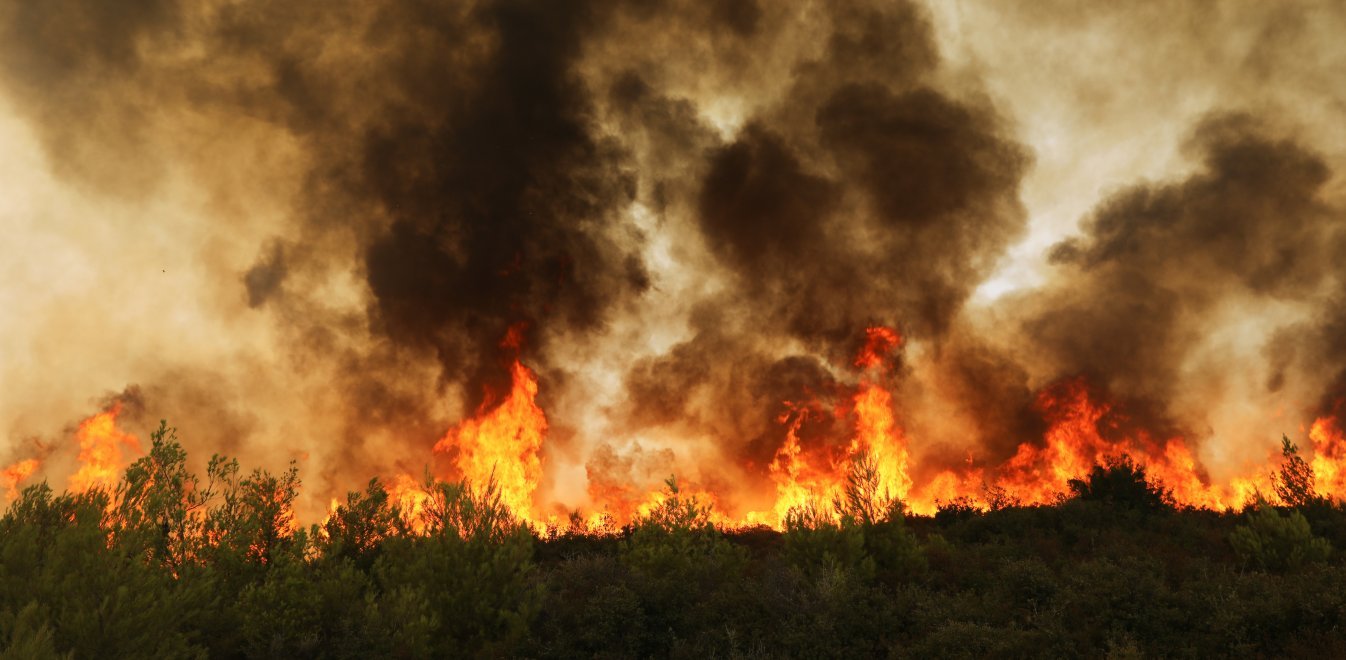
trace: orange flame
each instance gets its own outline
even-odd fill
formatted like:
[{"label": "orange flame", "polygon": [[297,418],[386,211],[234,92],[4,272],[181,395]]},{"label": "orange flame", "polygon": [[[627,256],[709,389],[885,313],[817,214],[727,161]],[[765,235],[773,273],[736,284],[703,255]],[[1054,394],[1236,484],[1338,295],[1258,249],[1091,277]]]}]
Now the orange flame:
[{"label": "orange flame", "polygon": [[399,474],[387,487],[390,501],[398,506],[402,516],[407,522],[412,530],[418,533],[426,532],[427,525],[424,515],[431,498],[430,494],[426,492],[421,483],[406,474]]},{"label": "orange flame", "polygon": [[1074,379],[1047,389],[1039,395],[1038,406],[1050,423],[1043,445],[1022,444],[1015,455],[1001,468],[999,483],[1027,503],[1048,503],[1058,494],[1066,491],[1068,480],[1086,474],[1093,465],[1105,462],[1109,457],[1126,454],[1146,468],[1148,477],[1160,481],[1180,503],[1211,508],[1222,508],[1244,504],[1251,495],[1248,485],[1235,485],[1232,493],[1208,483],[1198,474],[1196,462],[1183,438],[1171,438],[1161,442],[1142,431],[1116,439],[1105,439],[1099,430],[1109,426],[1105,418],[1112,410],[1111,405],[1095,403],[1083,379]]},{"label": "orange flame", "polygon": [[123,447],[138,453],[140,448],[137,438],[118,429],[116,425],[117,418],[121,411],[121,403],[116,403],[109,409],[85,420],[79,426],[76,434],[80,449],[78,459],[81,465],[78,471],[69,479],[69,487],[72,491],[81,492],[96,488],[112,488],[118,481],[125,464],[123,457]]},{"label": "orange flame", "polygon": [[441,453],[457,452],[456,465],[462,476],[473,483],[483,484],[493,479],[500,488],[502,501],[521,519],[535,524],[533,495],[542,476],[542,467],[539,452],[548,428],[546,416],[535,400],[538,390],[537,379],[533,372],[516,359],[511,368],[513,384],[509,395],[492,410],[485,403],[475,417],[450,430],[434,447],[434,451]]},{"label": "orange flame", "polygon": [[1335,416],[1324,416],[1316,419],[1310,428],[1308,435],[1313,444],[1314,455],[1311,463],[1320,491],[1333,494],[1346,494],[1346,467],[1343,463],[1346,459],[1346,438]]},{"label": "orange flame", "polygon": [[[893,409],[892,395],[887,389],[876,383],[862,380],[859,392],[854,399],[854,411],[857,423],[856,433],[850,447],[852,459],[864,453],[873,460],[878,473],[880,493],[886,496],[905,500],[912,486],[908,471],[909,457],[906,438],[896,420]],[[857,366],[867,369],[882,367],[886,356],[901,344],[902,339],[895,329],[879,326],[866,328],[866,342],[854,361]]]},{"label": "orange flame", "polygon": [[[838,416],[853,412],[855,419],[854,433],[844,458],[806,455],[801,445],[798,430],[811,413],[808,406],[785,402],[787,410],[777,421],[787,425],[786,439],[767,468],[776,488],[776,498],[770,512],[749,512],[745,519],[750,523],[783,528],[788,512],[807,506],[826,517],[831,515],[830,503],[841,493],[850,464],[864,455],[872,462],[878,475],[879,496],[905,500],[912,489],[907,441],[894,413],[892,393],[866,376],[851,399],[849,411],[843,404],[838,410]],[[871,372],[882,372],[888,355],[901,344],[902,337],[892,328],[878,326],[866,328],[866,340],[853,362],[856,366]]]},{"label": "orange flame", "polygon": [[901,344],[902,338],[898,332],[891,328],[880,326],[866,328],[866,341],[854,360],[855,366],[865,369],[870,369],[882,365],[888,354]]},{"label": "orange flame", "polygon": [[[770,498],[763,510],[727,513],[718,504],[739,502],[744,494],[725,489],[723,480],[708,488],[685,482],[679,493],[711,507],[710,520],[719,525],[765,524],[781,529],[791,511],[806,507],[815,515],[834,516],[831,505],[847,484],[848,471],[862,455],[876,470],[879,495],[904,501],[913,511],[929,515],[944,501],[972,502],[979,495],[983,506],[1002,506],[1007,503],[1050,504],[1068,489],[1069,480],[1085,476],[1093,466],[1125,453],[1169,490],[1180,504],[1218,509],[1241,506],[1272,490],[1271,462],[1251,467],[1243,474],[1212,484],[1184,438],[1160,436],[1138,426],[1079,378],[1059,382],[1040,391],[1034,406],[1048,426],[1042,437],[1023,442],[1006,462],[990,465],[969,452],[963,465],[928,471],[914,465],[892,388],[892,357],[904,340],[894,329],[878,326],[865,329],[865,341],[853,360],[859,378],[831,403],[783,401],[785,412],[775,420],[783,426],[784,438],[765,470],[774,493],[755,493]],[[524,341],[522,324],[509,328],[499,347],[517,356],[510,362],[511,387],[503,397],[488,397],[473,415],[445,433],[433,449],[451,460],[458,476],[479,485],[494,480],[502,502],[520,520],[540,530],[546,525],[559,530],[561,517],[543,514],[535,497],[544,477],[541,450],[548,431],[548,419],[536,400],[540,388],[536,374],[517,357]],[[125,453],[141,450],[135,437],[118,429],[119,404],[83,421],[77,429],[79,469],[68,480],[74,492],[115,486],[126,463]],[[615,534],[616,525],[658,513],[668,494],[621,483],[590,483],[591,510],[574,512],[567,523],[573,528]],[[1317,417],[1307,431],[1318,491],[1335,498],[1346,494],[1346,437],[1337,412]],[[404,473],[386,482],[389,495],[413,530],[425,532],[425,512],[433,499],[416,479]],[[850,435],[820,444],[808,443],[802,429],[815,416],[825,421],[847,419],[852,423]],[[0,484],[11,501],[19,484],[40,469],[39,459],[26,459],[0,470]],[[297,524],[286,511],[289,526]]]},{"label": "orange flame", "polygon": [[793,510],[812,505],[823,505],[837,492],[841,479],[835,465],[813,465],[803,453],[798,433],[801,426],[810,413],[809,408],[786,402],[787,412],[776,421],[787,425],[785,441],[777,451],[768,467],[769,473],[777,489],[774,505],[769,512],[749,512],[745,520],[752,524],[765,524],[779,529],[783,527],[788,514]]},{"label": "orange flame", "polygon": [[851,453],[853,457],[864,453],[870,455],[878,471],[880,492],[886,496],[905,500],[913,484],[908,474],[909,457],[906,439],[894,416],[891,393],[880,385],[864,383],[855,398],[855,412],[857,420],[856,434],[851,446]]},{"label": "orange flame", "polygon": [[17,485],[32,475],[40,465],[38,459],[29,459],[21,460],[0,470],[0,486],[5,489],[6,500],[12,500],[18,497]]}]

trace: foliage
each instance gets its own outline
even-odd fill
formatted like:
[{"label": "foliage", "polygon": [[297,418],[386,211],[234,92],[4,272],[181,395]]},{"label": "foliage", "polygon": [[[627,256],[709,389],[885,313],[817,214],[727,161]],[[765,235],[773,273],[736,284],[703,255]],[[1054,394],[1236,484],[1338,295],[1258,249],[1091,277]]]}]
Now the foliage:
[{"label": "foliage", "polygon": [[[670,479],[659,503],[633,524],[601,535],[573,530],[540,536],[512,516],[494,484],[451,483],[425,478],[414,511],[404,511],[379,480],[347,496],[323,524],[300,530],[293,514],[299,483],[297,471],[244,473],[234,461],[214,456],[200,479],[192,474],[172,429],[162,424],[149,451],[113,490],[58,494],[44,484],[29,487],[0,518],[0,658],[709,657],[1189,657],[1346,656],[1346,566],[1324,538],[1345,540],[1346,508],[1286,492],[1302,506],[1287,511],[1263,503],[1243,514],[1171,508],[1162,487],[1129,461],[1110,461],[1076,480],[1072,499],[1050,506],[1024,506],[988,489],[984,510],[966,499],[945,503],[935,517],[912,516],[881,484],[870,462],[858,460],[837,497],[790,511],[784,530],[719,528],[708,505]],[[1296,462],[1290,445],[1280,484],[1312,484]]]},{"label": "foliage", "polygon": [[1068,486],[1073,496],[1081,501],[1093,501],[1119,508],[1148,513],[1173,510],[1174,503],[1171,493],[1160,484],[1148,480],[1144,466],[1137,464],[1127,455],[1109,458],[1104,465],[1094,465],[1085,477],[1068,480]]},{"label": "foliage", "polygon": [[320,541],[318,547],[322,555],[330,557],[341,557],[357,561],[363,569],[368,570],[373,564],[382,548],[382,541],[407,533],[407,525],[396,505],[391,501],[387,490],[377,478],[370,481],[364,491],[349,491],[345,504],[338,505],[315,535]]},{"label": "foliage", "polygon": [[1241,559],[1265,570],[1282,571],[1297,569],[1309,564],[1326,560],[1332,548],[1326,540],[1314,536],[1309,523],[1301,512],[1292,509],[1286,516],[1265,503],[1260,503],[1247,514],[1248,519],[1246,524],[1238,526],[1230,535],[1230,542]]},{"label": "foliage", "polygon": [[508,513],[493,482],[477,490],[468,485],[430,482],[424,486],[431,496],[426,515],[429,525],[424,536],[402,535],[388,542],[372,571],[381,596],[374,602],[386,613],[401,612],[400,617],[385,617],[392,646],[399,653],[445,657],[461,653],[499,655],[518,644],[526,635],[542,596],[533,574],[533,536]]},{"label": "foliage", "polygon": [[1321,500],[1315,488],[1315,477],[1313,469],[1298,452],[1298,447],[1288,437],[1283,435],[1282,442],[1282,451],[1283,463],[1281,468],[1273,477],[1273,487],[1275,492],[1285,506],[1300,508],[1315,504]]},{"label": "foliage", "polygon": [[806,571],[841,571],[891,584],[923,571],[925,561],[915,537],[905,529],[904,504],[882,489],[876,467],[867,456],[861,455],[850,465],[843,491],[833,499],[833,516],[827,516],[814,504],[787,513],[785,541],[787,555],[796,566]]}]

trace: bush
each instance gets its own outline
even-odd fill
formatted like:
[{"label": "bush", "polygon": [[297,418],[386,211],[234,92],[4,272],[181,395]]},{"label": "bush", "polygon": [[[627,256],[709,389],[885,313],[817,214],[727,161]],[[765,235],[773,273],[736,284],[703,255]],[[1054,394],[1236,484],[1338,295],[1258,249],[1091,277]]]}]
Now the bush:
[{"label": "bush", "polygon": [[1274,508],[1262,502],[1248,513],[1247,523],[1236,528],[1230,535],[1230,542],[1238,556],[1245,562],[1269,571],[1284,571],[1297,569],[1312,563],[1326,561],[1332,547],[1326,540],[1314,536],[1307,520],[1300,511],[1294,510],[1283,516]]},{"label": "bush", "polygon": [[1170,491],[1148,479],[1144,466],[1136,463],[1127,455],[1107,459],[1106,464],[1093,466],[1089,474],[1082,479],[1070,479],[1068,485],[1073,497],[1083,501],[1096,501],[1115,507],[1142,512],[1172,511],[1174,502]]}]

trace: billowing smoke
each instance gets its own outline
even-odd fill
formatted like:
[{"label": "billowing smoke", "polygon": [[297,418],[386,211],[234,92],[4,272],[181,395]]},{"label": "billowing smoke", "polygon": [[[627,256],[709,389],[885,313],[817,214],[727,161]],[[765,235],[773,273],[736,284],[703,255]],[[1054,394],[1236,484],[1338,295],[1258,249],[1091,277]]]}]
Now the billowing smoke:
[{"label": "billowing smoke", "polygon": [[1036,295],[1035,312],[1025,329],[1061,373],[1085,373],[1100,379],[1119,393],[1168,402],[1178,394],[1190,356],[1216,326],[1212,317],[1228,306],[1260,307],[1268,303],[1312,302],[1334,283],[1334,264],[1339,260],[1341,219],[1320,196],[1329,172],[1322,158],[1298,143],[1269,135],[1246,116],[1220,116],[1201,123],[1188,146],[1200,169],[1183,180],[1124,188],[1102,203],[1084,223],[1083,236],[1058,243],[1050,252],[1050,261],[1064,272],[1058,284]]},{"label": "billowing smoke", "polygon": [[[1197,105],[1164,110],[1157,60],[1014,60],[1075,38],[1085,24],[1128,46],[1156,29],[1155,8],[1110,9],[1095,20],[1070,3],[1045,16],[1037,3],[953,9],[911,2],[579,1],[195,3],[58,0],[0,8],[0,75],[6,103],[37,139],[53,198],[76,200],[51,212],[72,254],[22,262],[19,274],[42,273],[56,296],[15,298],[15,353],[34,352],[42,363],[0,362],[16,403],[0,410],[16,449],[132,383],[147,417],[169,416],[198,454],[225,450],[272,465],[300,459],[319,498],[392,470],[416,473],[447,428],[510,390],[512,351],[500,348],[508,332],[521,333],[521,359],[537,371],[550,424],[547,496],[575,506],[589,496],[634,500],[673,471],[714,492],[759,491],[790,432],[808,453],[842,456],[857,423],[847,405],[866,378],[892,389],[920,476],[968,464],[994,468],[1044,436],[1039,391],[1080,377],[1156,437],[1181,436],[1219,467],[1261,453],[1261,435],[1332,409],[1346,392],[1346,296],[1338,134],[1324,128],[1333,105],[1301,103],[1323,80],[1298,49],[1340,55],[1312,26],[1341,21],[1341,11],[1247,9],[1214,16],[1172,7],[1156,41],[1165,67],[1188,51],[1212,70]],[[895,327],[904,340],[879,371],[854,362],[867,328]],[[1025,72],[1062,64],[1099,67],[1088,79]],[[1209,22],[1227,28],[1229,43],[1183,31]],[[46,235],[32,219],[17,234],[38,252]],[[1043,187],[1058,191],[1064,222],[1043,210]],[[1247,57],[1230,71],[1216,65],[1235,46]],[[1182,144],[1169,162],[1134,155]],[[1146,115],[1165,125],[1152,136],[1133,132]],[[1100,139],[1091,117],[1116,130]],[[76,255],[100,255],[85,271]]]},{"label": "billowing smoke", "polygon": [[[820,55],[798,61],[786,73],[781,98],[742,119],[743,126],[729,139],[708,147],[686,209],[716,268],[724,269],[722,289],[692,315],[691,336],[682,344],[638,363],[628,376],[628,413],[634,426],[674,426],[681,433],[715,436],[724,455],[761,476],[787,431],[780,419],[782,402],[832,401],[843,395],[836,380],[854,380],[851,360],[867,326],[897,326],[908,337],[940,344],[975,287],[989,275],[998,257],[1022,231],[1026,220],[1017,198],[1017,185],[1031,158],[1009,135],[998,116],[977,98],[963,98],[932,86],[939,64],[929,24],[916,7],[897,4],[879,7],[833,6],[821,16]],[[843,444],[854,421],[836,418],[823,406],[800,431],[806,446]]]}]

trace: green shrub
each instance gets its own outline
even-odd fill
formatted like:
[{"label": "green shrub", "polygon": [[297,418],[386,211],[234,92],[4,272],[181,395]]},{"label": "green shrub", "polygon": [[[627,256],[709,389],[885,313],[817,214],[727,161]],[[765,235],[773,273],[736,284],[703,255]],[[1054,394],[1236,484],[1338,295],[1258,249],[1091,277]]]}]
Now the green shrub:
[{"label": "green shrub", "polygon": [[1284,571],[1297,569],[1311,563],[1325,561],[1330,553],[1331,547],[1327,541],[1315,536],[1303,514],[1295,509],[1284,515],[1265,503],[1260,503],[1247,513],[1247,523],[1237,527],[1231,534],[1229,540],[1238,556],[1246,563],[1271,571]]}]

